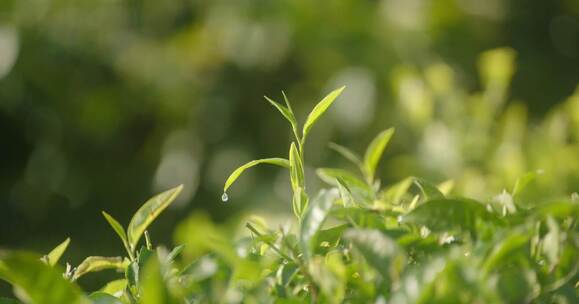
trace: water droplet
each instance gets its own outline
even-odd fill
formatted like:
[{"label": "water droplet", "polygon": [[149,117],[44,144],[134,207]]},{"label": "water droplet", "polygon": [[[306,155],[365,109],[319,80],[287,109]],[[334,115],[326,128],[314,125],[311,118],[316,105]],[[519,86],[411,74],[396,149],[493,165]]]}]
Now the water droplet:
[{"label": "water droplet", "polygon": [[226,202],[230,199],[229,198],[227,193],[223,193],[222,198],[221,196],[222,202]]},{"label": "water droplet", "polygon": [[281,262],[285,265],[287,265],[289,263],[288,260],[285,259]]}]

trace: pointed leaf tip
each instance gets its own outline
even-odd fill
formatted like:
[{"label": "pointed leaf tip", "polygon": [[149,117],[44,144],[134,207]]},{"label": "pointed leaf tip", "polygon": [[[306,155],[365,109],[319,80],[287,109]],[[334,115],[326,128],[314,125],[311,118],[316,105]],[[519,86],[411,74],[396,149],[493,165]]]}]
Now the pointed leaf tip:
[{"label": "pointed leaf tip", "polygon": [[268,164],[280,166],[286,168],[290,167],[288,159],[278,158],[269,158],[266,159],[253,160],[241,166],[233,171],[227,179],[224,185],[224,193],[226,193],[229,188],[240,176],[245,170],[257,165],[262,164]]},{"label": "pointed leaf tip", "polygon": [[161,212],[167,208],[176,198],[183,189],[183,184],[156,195],[144,203],[140,209],[136,212],[131,220],[127,229],[127,237],[129,245],[131,249],[135,248],[140,238],[149,225],[159,216]]},{"label": "pointed leaf tip", "polygon": [[346,88],[343,86],[331,92],[322,99],[312,110],[308,116],[303,128],[302,140],[302,144],[304,143],[312,127],[327,110],[333,103],[336,99],[342,92]]}]

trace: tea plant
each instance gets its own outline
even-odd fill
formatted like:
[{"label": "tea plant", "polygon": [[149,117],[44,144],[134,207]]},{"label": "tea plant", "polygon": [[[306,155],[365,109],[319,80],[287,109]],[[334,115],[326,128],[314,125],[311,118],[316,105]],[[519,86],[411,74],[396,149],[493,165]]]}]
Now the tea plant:
[{"label": "tea plant", "polygon": [[[264,219],[253,217],[245,222],[246,235],[233,242],[234,235],[227,224],[217,225],[201,214],[195,214],[178,226],[175,237],[181,245],[169,251],[162,246],[154,248],[147,234],[148,227],[182,190],[180,186],[153,197],[136,212],[126,230],[112,216],[102,213],[120,238],[127,257],[89,257],[75,268],[68,266],[64,274],[57,263],[68,245],[68,239],[45,256],[15,251],[0,253],[0,278],[14,285],[14,294],[20,300],[0,299],[0,303],[139,303],[471,303],[576,303],[579,299],[579,202],[576,198],[525,205],[522,194],[533,185],[534,173],[522,175],[510,191],[505,191],[498,200],[482,202],[453,195],[453,181],[436,185],[415,176],[384,187],[376,173],[380,160],[394,133],[394,129],[387,129],[376,136],[362,156],[340,145],[330,143],[330,147],[357,167],[355,172],[338,168],[319,168],[316,174],[329,185],[315,194],[306,188],[304,169],[306,139],[315,124],[343,91],[343,87],[330,93],[315,106],[300,129],[290,103],[284,94],[285,106],[266,97],[290,124],[294,139],[290,144],[287,158],[270,158],[251,161],[235,170],[225,182],[223,200],[230,200],[227,191],[246,170],[260,164],[276,165],[288,170],[293,193],[292,208],[296,218],[293,225],[269,227]],[[104,269],[116,269],[123,274],[99,290],[88,294],[82,291],[75,282],[83,276]],[[139,245],[144,234],[146,244]]]}]

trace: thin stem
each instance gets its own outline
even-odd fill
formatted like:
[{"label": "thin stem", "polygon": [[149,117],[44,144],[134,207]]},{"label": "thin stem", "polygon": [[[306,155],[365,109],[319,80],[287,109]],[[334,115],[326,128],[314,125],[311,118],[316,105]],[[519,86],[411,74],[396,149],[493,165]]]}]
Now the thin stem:
[{"label": "thin stem", "polygon": [[[262,238],[262,241],[266,243],[269,246],[277,253],[283,258],[287,260],[291,260],[295,261],[294,259],[285,254],[270,241],[264,238]],[[263,235],[254,227],[249,223],[246,223],[246,227],[251,231],[257,235],[259,237],[263,237]]]}]

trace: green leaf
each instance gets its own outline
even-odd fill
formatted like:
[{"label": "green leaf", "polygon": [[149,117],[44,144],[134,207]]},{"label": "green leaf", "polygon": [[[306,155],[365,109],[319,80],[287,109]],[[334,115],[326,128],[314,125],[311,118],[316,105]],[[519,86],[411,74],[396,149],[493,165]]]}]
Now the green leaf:
[{"label": "green leaf", "polygon": [[449,179],[437,185],[437,189],[445,196],[449,195],[451,193],[455,186],[455,184],[454,180],[450,179]]},{"label": "green leaf", "polygon": [[313,126],[317,121],[327,110],[332,104],[335,100],[342,92],[346,88],[343,86],[331,92],[318,103],[313,109],[308,116],[303,128],[302,145],[305,143],[308,134]]},{"label": "green leaf", "polygon": [[123,302],[118,298],[111,295],[107,293],[101,292],[95,292],[91,294],[90,294],[89,298],[93,301],[93,304],[123,304]]},{"label": "green leaf", "polygon": [[125,276],[129,290],[134,294],[141,294],[142,288],[141,284],[144,276],[142,271],[149,260],[156,259],[155,253],[144,246],[142,246],[138,252],[136,259],[130,262],[127,266],[125,270]]},{"label": "green leaf", "polygon": [[256,160],[251,161],[236,169],[228,178],[225,183],[224,188],[225,193],[229,188],[239,177],[245,170],[254,166],[261,164],[268,164],[275,165],[286,168],[290,168],[290,164],[288,160],[281,158],[270,158],[266,159],[262,159]]},{"label": "green leaf", "polygon": [[528,244],[530,236],[527,234],[516,232],[511,234],[494,247],[493,251],[488,255],[481,268],[485,274],[489,274],[490,272],[506,262],[512,258],[516,256],[516,252],[524,249]]},{"label": "green leaf", "polygon": [[344,207],[350,207],[354,204],[354,200],[352,196],[352,194],[348,186],[344,180],[340,178],[336,179],[341,199]]},{"label": "green leaf", "polygon": [[[343,221],[353,221],[356,227],[365,228],[381,229],[385,229],[385,222],[384,218],[381,213],[385,214],[387,212],[374,210],[366,208],[353,207],[347,208],[343,208],[337,207],[332,210],[332,214],[334,217]],[[401,214],[398,213],[391,210],[389,216],[395,218]]]},{"label": "green leaf", "polygon": [[127,280],[125,279],[118,279],[109,282],[98,291],[106,293],[111,295],[118,296],[122,295],[122,294],[124,290],[127,286]]},{"label": "green leaf", "polygon": [[396,242],[378,230],[358,229],[349,229],[344,233],[344,238],[350,241],[365,259],[367,263],[371,266],[387,280],[390,276],[390,272],[391,264],[395,257],[401,254],[401,251]]},{"label": "green leaf", "polygon": [[513,188],[512,195],[514,197],[515,197],[524,191],[528,184],[535,180],[537,176],[537,172],[529,172],[522,176],[522,177],[518,178]]},{"label": "green leaf", "polygon": [[291,104],[284,91],[282,89],[282,94],[284,98],[285,103],[288,109],[292,114],[293,112],[293,108],[292,110]]},{"label": "green leaf", "polygon": [[131,257],[132,259],[132,250],[130,249],[126,233],[124,229],[120,223],[113,217],[103,210],[102,213],[105,218],[110,225],[120,238],[127,251]]},{"label": "green leaf", "polygon": [[337,246],[339,241],[342,237],[345,230],[351,226],[348,224],[343,224],[341,225],[335,226],[327,229],[323,229],[319,230],[313,243],[317,246],[321,246],[322,243],[326,242],[331,247]]},{"label": "green leaf", "polygon": [[425,226],[431,230],[437,232],[448,231],[456,229],[474,232],[477,218],[483,218],[487,216],[487,212],[483,204],[473,200],[467,199],[446,199],[440,198],[432,200],[420,205],[410,212],[402,217],[402,223],[413,223],[419,225]]},{"label": "green leaf", "polygon": [[579,202],[569,201],[556,201],[542,204],[533,209],[532,210],[534,216],[540,219],[546,218],[550,216],[557,218],[574,217],[579,217]]},{"label": "green leaf", "polygon": [[313,200],[309,207],[306,211],[301,222],[299,238],[300,242],[305,258],[307,259],[311,256],[314,237],[321,228],[332,206],[334,201],[337,197],[337,195],[334,191],[321,190]]},{"label": "green leaf", "polygon": [[319,178],[330,185],[337,186],[337,180],[340,179],[349,186],[350,190],[353,191],[353,187],[360,189],[364,191],[371,191],[370,187],[366,183],[356,176],[348,171],[342,169],[328,168],[320,168],[316,170],[316,172]]},{"label": "green leaf", "polygon": [[181,245],[174,247],[171,251],[167,256],[167,262],[171,262],[174,261],[175,258],[180,255],[183,250],[184,246],[185,245]]},{"label": "green leaf", "polygon": [[293,132],[295,136],[298,141],[300,140],[298,132],[298,124],[293,112],[289,106],[289,102],[285,96],[285,93],[284,96],[285,101],[286,99],[286,104],[288,104],[287,108],[266,96],[264,96],[266,100],[278,110],[286,119],[290,124]]},{"label": "green leaf", "polygon": [[291,182],[292,186],[292,189],[296,192],[298,188],[305,188],[305,182],[303,164],[300,154],[294,142],[292,142],[289,153],[290,173]]},{"label": "green leaf", "polygon": [[339,253],[333,251],[324,257],[318,256],[313,257],[308,266],[309,273],[311,274],[312,279],[320,289],[323,296],[319,302],[324,303],[342,303],[346,292],[346,283],[347,279],[346,274],[346,268]]},{"label": "green leaf", "polygon": [[53,249],[49,254],[45,256],[45,259],[48,264],[48,265],[53,266],[57,263],[67,248],[70,242],[70,238],[67,238],[67,239]]},{"label": "green leaf", "polygon": [[136,247],[140,238],[149,225],[155,220],[164,209],[168,207],[171,202],[175,199],[184,187],[180,185],[176,187],[161,193],[153,197],[143,204],[143,205],[134,215],[129,224],[127,231],[128,244],[133,251]]},{"label": "green leaf", "polygon": [[413,181],[412,178],[406,178],[395,184],[391,185],[385,190],[380,194],[381,201],[387,205],[398,205],[401,203],[402,199],[407,193]]},{"label": "green leaf", "polygon": [[140,303],[145,304],[152,304],[163,303],[167,304],[178,303],[171,294],[167,285],[163,279],[162,266],[156,257],[149,259],[144,268],[145,274],[143,277],[143,295]]},{"label": "green leaf", "polygon": [[373,181],[375,177],[375,173],[378,165],[385,149],[394,133],[394,128],[390,128],[383,131],[375,137],[368,147],[365,153],[364,158],[364,167],[368,181]]},{"label": "green leaf", "polygon": [[445,197],[443,193],[439,190],[437,186],[423,179],[414,177],[414,182],[423,194],[424,200],[431,200]]},{"label": "green leaf", "polygon": [[306,192],[305,191],[302,187],[297,187],[299,188],[295,189],[293,194],[292,201],[292,205],[294,213],[298,219],[301,219],[305,210],[306,210],[309,203],[309,199]]},{"label": "green leaf", "polygon": [[286,296],[286,288],[290,283],[299,271],[298,266],[294,263],[289,263],[287,264],[281,264],[278,269],[276,273],[276,283],[279,296],[285,298]]},{"label": "green leaf", "polygon": [[5,252],[0,254],[0,278],[8,282],[20,290],[26,298],[21,300],[27,303],[43,304],[66,303],[74,304],[79,303],[90,303],[83,296],[80,288],[75,284],[63,278],[61,270],[56,267],[52,267],[42,262],[37,255],[23,252]]},{"label": "green leaf", "polygon": [[2,297],[0,297],[0,304],[19,304],[22,302],[16,301],[18,300]]},{"label": "green leaf", "polygon": [[120,257],[108,257],[94,256],[90,256],[85,259],[76,269],[73,274],[72,279],[74,281],[86,274],[92,272],[96,272],[108,269],[114,269],[123,270],[128,266],[128,261]]},{"label": "green leaf", "polygon": [[348,160],[357,166],[361,169],[363,169],[363,165],[361,160],[360,158],[356,153],[345,147],[335,143],[332,143],[328,144],[329,148],[335,151]]}]

